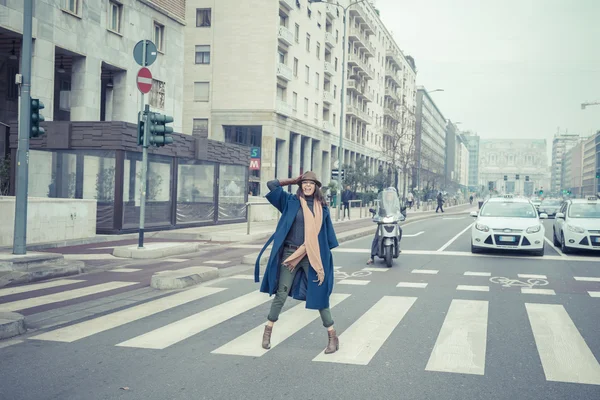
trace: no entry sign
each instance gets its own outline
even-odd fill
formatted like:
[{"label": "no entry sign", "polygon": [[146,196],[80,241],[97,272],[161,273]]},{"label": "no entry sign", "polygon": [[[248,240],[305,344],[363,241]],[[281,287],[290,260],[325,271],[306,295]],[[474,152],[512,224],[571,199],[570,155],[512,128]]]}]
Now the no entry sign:
[{"label": "no entry sign", "polygon": [[145,94],[149,93],[152,87],[152,74],[148,68],[143,67],[139,71],[137,77],[137,86],[141,93]]}]

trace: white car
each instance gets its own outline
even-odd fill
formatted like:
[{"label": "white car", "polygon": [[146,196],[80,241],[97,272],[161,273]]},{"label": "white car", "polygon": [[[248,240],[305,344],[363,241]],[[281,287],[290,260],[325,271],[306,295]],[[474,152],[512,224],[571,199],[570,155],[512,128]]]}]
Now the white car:
[{"label": "white car", "polygon": [[532,252],[539,256],[544,256],[544,241],[545,229],[540,219],[547,219],[547,215],[543,213],[539,215],[534,205],[528,199],[516,198],[510,195],[497,198],[492,198],[485,202],[479,212],[471,212],[472,217],[478,217],[472,227],[471,249],[472,253],[477,253],[485,249],[506,249]]},{"label": "white car", "polygon": [[575,249],[600,250],[600,200],[595,195],[586,199],[571,199],[566,201],[556,215],[553,227],[553,241],[555,246],[560,247],[563,253],[567,253]]}]

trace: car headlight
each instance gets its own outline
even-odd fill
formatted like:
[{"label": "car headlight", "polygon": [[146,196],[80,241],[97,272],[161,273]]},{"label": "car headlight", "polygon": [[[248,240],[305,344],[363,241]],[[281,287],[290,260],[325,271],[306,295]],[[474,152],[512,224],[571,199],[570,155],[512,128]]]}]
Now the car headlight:
[{"label": "car headlight", "polygon": [[577,226],[571,225],[567,225],[568,230],[573,231],[571,232],[581,233],[585,233],[585,230],[582,228]]},{"label": "car headlight", "polygon": [[534,226],[527,228],[526,232],[529,233],[536,233],[540,231],[541,229],[541,225],[536,225],[538,226]]},{"label": "car headlight", "polygon": [[489,231],[489,227],[485,225],[478,223],[475,226],[476,229],[480,231],[487,232]]},{"label": "car headlight", "polygon": [[383,223],[392,223],[394,222],[394,218],[392,217],[385,217],[382,219]]}]

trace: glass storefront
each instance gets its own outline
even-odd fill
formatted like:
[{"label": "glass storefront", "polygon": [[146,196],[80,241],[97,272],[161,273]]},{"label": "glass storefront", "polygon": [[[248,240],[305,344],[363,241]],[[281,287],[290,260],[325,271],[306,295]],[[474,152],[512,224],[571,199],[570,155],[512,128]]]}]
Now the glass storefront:
[{"label": "glass storefront", "polygon": [[177,225],[197,222],[211,222],[215,220],[215,164],[207,163],[203,163],[191,160],[180,160],[178,167],[178,171],[177,184],[178,182],[176,221]]},{"label": "glass storefront", "polygon": [[219,172],[220,183],[219,190],[219,208],[218,219],[223,220],[242,219],[246,217],[246,209],[245,204],[246,196],[247,168],[243,166],[229,165],[220,165]]}]

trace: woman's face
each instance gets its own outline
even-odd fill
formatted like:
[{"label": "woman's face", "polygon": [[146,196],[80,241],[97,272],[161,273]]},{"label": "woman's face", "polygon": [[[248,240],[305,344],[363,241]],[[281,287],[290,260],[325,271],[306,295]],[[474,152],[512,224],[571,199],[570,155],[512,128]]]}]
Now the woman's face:
[{"label": "woman's face", "polygon": [[302,184],[302,189],[305,196],[312,196],[314,193],[316,188],[316,184],[312,181],[303,181]]}]

